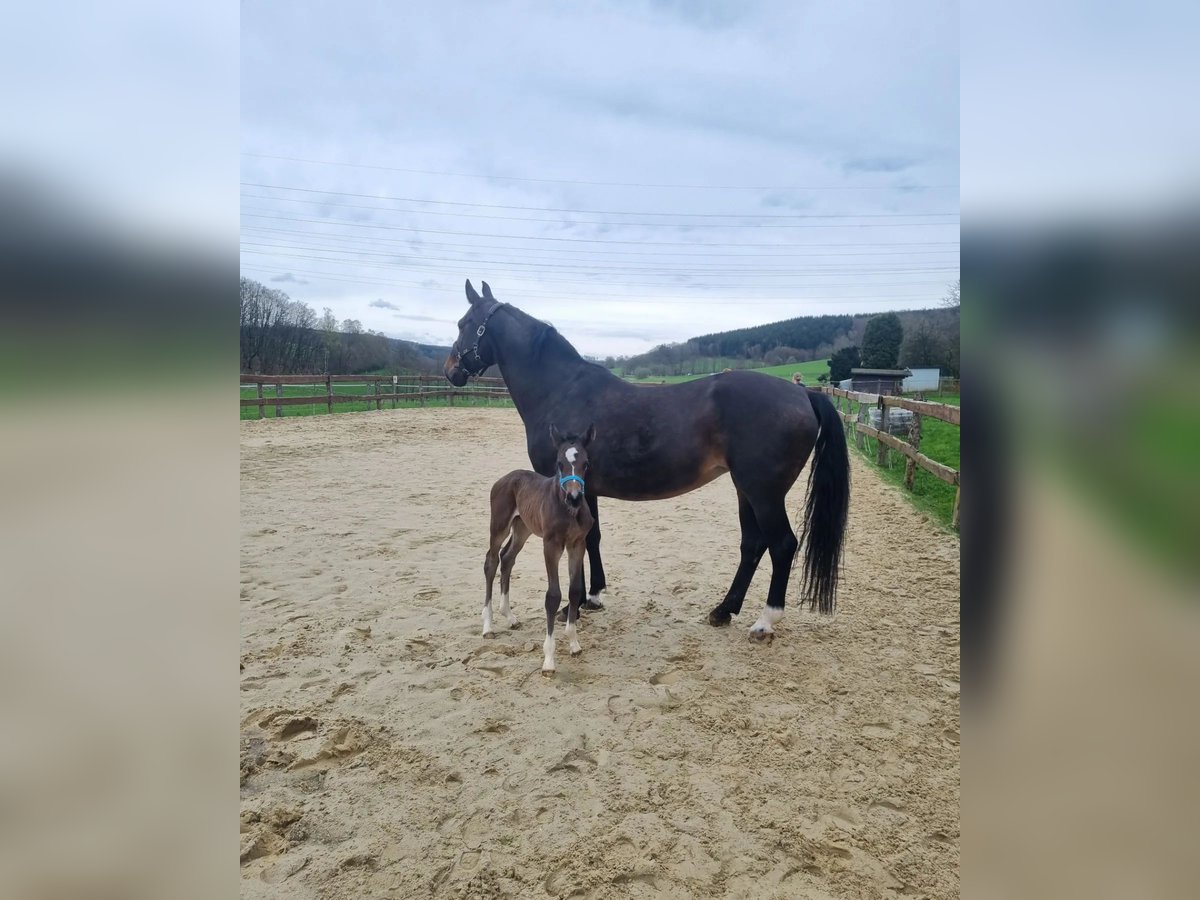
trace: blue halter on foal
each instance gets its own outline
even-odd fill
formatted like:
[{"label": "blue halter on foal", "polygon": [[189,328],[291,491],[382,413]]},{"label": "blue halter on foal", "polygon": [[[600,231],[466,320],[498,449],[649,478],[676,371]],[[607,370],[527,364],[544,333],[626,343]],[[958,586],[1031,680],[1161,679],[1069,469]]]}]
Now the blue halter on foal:
[{"label": "blue halter on foal", "polygon": [[581,493],[585,493],[585,483],[583,478],[574,474],[559,477],[560,488],[562,488],[565,492],[567,483],[573,481],[577,481],[580,485]]}]

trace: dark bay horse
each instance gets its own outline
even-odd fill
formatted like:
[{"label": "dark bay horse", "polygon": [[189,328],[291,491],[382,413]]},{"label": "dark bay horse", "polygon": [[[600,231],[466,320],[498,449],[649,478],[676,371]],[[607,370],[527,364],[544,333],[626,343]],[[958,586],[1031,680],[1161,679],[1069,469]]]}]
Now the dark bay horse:
[{"label": "dark bay horse", "polygon": [[552,327],[495,298],[485,282],[480,295],[467,280],[465,291],[471,307],[458,323],[460,334],[444,366],[445,377],[458,387],[496,363],[526,428],[528,456],[536,472],[548,476],[556,472],[557,450],[549,434],[551,422],[578,434],[593,422],[598,436],[590,449],[591,467],[586,500],[594,523],[587,538],[591,587],[584,609],[598,609],[606,581],[600,554],[599,497],[635,500],[663,499],[689,492],[728,472],[736,489],[741,530],[741,560],[727,594],[707,617],[711,625],[726,625],[739,611],[763,553],[771,554],[772,574],[765,611],[750,629],[752,637],[767,638],[782,616],[791,568],[799,546],[785,509],[785,497],[811,455],[813,459],[804,514],[802,591],[809,604],[824,613],[833,612],[849,501],[849,462],[841,417],[825,395],[762,373],[736,371],[663,387],[634,386],[584,358]]},{"label": "dark bay horse", "polygon": [[486,590],[483,613],[483,637],[494,637],[491,604],[494,579],[499,566],[501,595],[500,613],[512,628],[518,623],[509,606],[510,577],[515,560],[531,533],[542,539],[548,582],[545,600],[546,628],[542,674],[552,675],[555,671],[554,621],[562,599],[558,570],[564,549],[568,557],[569,588],[565,631],[572,657],[581,652],[576,632],[579,609],[584,597],[583,559],[586,539],[593,526],[593,519],[584,498],[589,464],[587,449],[596,432],[590,427],[583,437],[562,436],[552,424],[548,436],[556,448],[556,477],[547,477],[525,470],[516,470],[499,479],[491,489],[490,542],[484,565]]}]

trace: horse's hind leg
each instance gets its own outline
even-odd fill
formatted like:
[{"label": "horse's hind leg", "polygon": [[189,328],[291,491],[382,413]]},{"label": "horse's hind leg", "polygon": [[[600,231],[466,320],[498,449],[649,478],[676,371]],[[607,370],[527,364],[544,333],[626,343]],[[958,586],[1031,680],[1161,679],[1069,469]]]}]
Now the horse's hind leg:
[{"label": "horse's hind leg", "polygon": [[519,516],[512,521],[512,535],[500,553],[500,588],[501,592],[500,613],[507,621],[510,628],[515,628],[519,626],[519,621],[510,609],[510,589],[511,573],[517,556],[532,532]]},{"label": "horse's hind leg", "polygon": [[794,560],[798,547],[798,542],[787,516],[784,500],[784,491],[772,497],[760,499],[753,503],[756,517],[767,544],[772,563],[772,573],[766,606],[761,616],[751,628],[751,639],[769,640],[774,634],[773,626],[781,620],[784,612],[785,598]]},{"label": "horse's hind leg", "polygon": [[739,614],[746,594],[761,559],[768,548],[768,542],[759,525],[752,506],[744,493],[738,489],[739,518],[741,527],[740,562],[732,583],[724,599],[710,612],[708,620],[711,625],[720,626],[729,624],[731,616]]}]

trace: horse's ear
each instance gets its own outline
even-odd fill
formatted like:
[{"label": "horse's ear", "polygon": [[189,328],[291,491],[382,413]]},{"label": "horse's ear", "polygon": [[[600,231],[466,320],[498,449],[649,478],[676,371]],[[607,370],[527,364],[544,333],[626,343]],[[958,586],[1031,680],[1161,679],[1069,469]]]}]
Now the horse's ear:
[{"label": "horse's ear", "polygon": [[594,424],[590,424],[582,440],[583,447],[587,447],[594,440],[596,433]]},{"label": "horse's ear", "polygon": [[562,443],[563,438],[556,426],[552,423],[549,427],[550,438],[556,447]]},{"label": "horse's ear", "polygon": [[469,279],[466,280],[465,288],[466,296],[470,304],[474,305],[480,302],[480,296],[472,285]]},{"label": "horse's ear", "polygon": [[482,296],[489,301],[494,301],[494,300],[490,287],[486,281],[481,282],[482,292]]}]

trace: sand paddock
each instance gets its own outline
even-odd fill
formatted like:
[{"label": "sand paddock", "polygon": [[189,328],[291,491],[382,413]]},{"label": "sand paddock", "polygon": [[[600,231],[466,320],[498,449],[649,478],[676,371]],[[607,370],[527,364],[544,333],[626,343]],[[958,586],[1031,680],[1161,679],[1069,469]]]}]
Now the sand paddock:
[{"label": "sand paddock", "polygon": [[[856,457],[845,573],[834,618],[798,610],[793,583],[787,613],[771,645],[751,644],[746,634],[763,605],[770,568],[765,559],[741,614],[730,628],[713,629],[704,618],[728,587],[739,556],[736,502],[728,477],[678,499],[647,503],[601,502],[609,607],[580,621],[581,657],[571,658],[559,633],[559,672],[552,680],[540,675],[545,578],[539,540],[532,538],[517,563],[511,597],[524,625],[488,641],[480,637],[488,489],[498,475],[527,465],[522,424],[512,408],[391,411],[241,422],[242,893],[246,897],[951,897],[959,895],[958,546]],[[794,522],[804,493],[801,482],[788,498]]]}]

